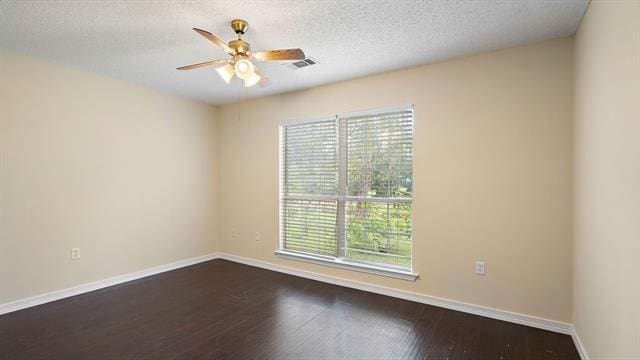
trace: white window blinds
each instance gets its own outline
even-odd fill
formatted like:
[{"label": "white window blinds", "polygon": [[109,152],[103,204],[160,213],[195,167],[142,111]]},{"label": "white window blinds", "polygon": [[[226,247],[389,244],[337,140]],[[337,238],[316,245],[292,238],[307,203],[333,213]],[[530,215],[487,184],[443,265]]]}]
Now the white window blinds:
[{"label": "white window blinds", "polygon": [[281,126],[281,141],[283,145],[281,164],[283,164],[281,174],[281,210],[283,247],[288,250],[331,256],[337,256],[336,222],[338,186],[338,151],[337,124],[335,118],[318,121]]},{"label": "white window blinds", "polygon": [[413,188],[412,179],[412,161],[413,113],[411,109],[344,117],[340,118],[340,125],[346,135],[341,137],[341,147],[346,153],[347,188],[346,193],[346,225],[345,257],[356,260],[407,268],[411,266],[411,256],[412,216],[411,200]]},{"label": "white window blinds", "polygon": [[413,109],[409,107],[347,114],[319,120],[294,123],[286,123],[281,126],[281,248],[286,251],[302,253],[407,270],[411,268],[412,218]]}]

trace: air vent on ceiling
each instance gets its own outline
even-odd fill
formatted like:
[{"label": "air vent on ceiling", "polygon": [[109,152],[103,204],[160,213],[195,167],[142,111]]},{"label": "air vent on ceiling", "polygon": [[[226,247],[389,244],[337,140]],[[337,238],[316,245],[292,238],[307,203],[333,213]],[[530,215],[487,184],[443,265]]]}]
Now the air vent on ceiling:
[{"label": "air vent on ceiling", "polygon": [[295,70],[306,67],[314,65],[318,64],[317,63],[317,61],[311,58],[306,58],[306,59],[289,63],[288,65],[291,69]]}]

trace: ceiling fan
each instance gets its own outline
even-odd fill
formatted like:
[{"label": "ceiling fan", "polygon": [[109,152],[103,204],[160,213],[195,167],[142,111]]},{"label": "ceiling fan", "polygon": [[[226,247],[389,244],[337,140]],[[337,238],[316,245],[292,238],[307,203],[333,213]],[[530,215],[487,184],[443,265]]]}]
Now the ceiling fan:
[{"label": "ceiling fan", "polygon": [[232,57],[226,60],[213,60],[195,64],[178,67],[177,70],[188,70],[213,65],[226,64],[215,69],[222,78],[228,85],[234,75],[243,80],[246,87],[250,87],[256,85],[263,87],[269,83],[266,78],[250,60],[265,61],[281,61],[304,60],[305,56],[304,52],[300,49],[287,49],[252,52],[249,43],[242,40],[242,35],[244,35],[248,28],[248,22],[240,19],[231,20],[231,26],[238,36],[237,40],[231,40],[228,44],[223,41],[211,33],[194,27],[193,30],[220,47]]}]

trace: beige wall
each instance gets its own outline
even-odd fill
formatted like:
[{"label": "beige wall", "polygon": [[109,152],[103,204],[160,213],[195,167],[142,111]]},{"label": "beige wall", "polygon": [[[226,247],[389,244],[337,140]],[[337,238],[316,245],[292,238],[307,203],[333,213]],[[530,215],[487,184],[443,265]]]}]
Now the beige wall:
[{"label": "beige wall", "polygon": [[574,319],[575,327],[591,359],[640,359],[640,1],[592,1],[584,18],[575,40],[575,156],[574,231],[575,235],[574,298]]},{"label": "beige wall", "polygon": [[[19,55],[0,52],[0,304],[10,301],[212,252],[217,248],[216,208],[214,108],[75,69],[46,63]],[[81,260],[70,260],[71,247],[81,248]]]},{"label": "beige wall", "polygon": [[[219,110],[218,145],[220,176],[220,211],[221,250],[233,254],[327,274],[567,322],[571,321],[572,227],[572,39],[560,39],[543,43],[354,80],[326,86],[224,106]],[[416,283],[276,258],[274,252],[277,246],[278,124],[281,120],[311,117],[339,112],[397,105],[415,103],[416,123],[415,141],[414,268],[421,276]],[[486,260],[487,276],[474,275],[474,260]],[[263,232],[263,241],[254,242],[253,231]],[[238,238],[232,240],[231,229],[237,228]],[[305,76],[302,71],[290,76]]]}]

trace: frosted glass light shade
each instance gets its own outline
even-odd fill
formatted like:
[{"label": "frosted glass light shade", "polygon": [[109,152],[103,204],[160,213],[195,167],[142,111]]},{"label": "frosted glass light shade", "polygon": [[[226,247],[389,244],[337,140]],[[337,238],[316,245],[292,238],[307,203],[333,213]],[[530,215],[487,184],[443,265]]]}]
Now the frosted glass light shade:
[{"label": "frosted glass light shade", "polygon": [[244,80],[245,80],[249,79],[255,72],[255,68],[253,64],[249,60],[245,59],[241,59],[235,63],[235,75]]},{"label": "frosted glass light shade", "polygon": [[250,87],[255,85],[260,81],[261,77],[261,76],[254,72],[249,78],[244,80],[245,84],[245,87]]},{"label": "frosted glass light shade", "polygon": [[234,74],[234,67],[229,64],[226,65],[221,67],[219,67],[215,69],[227,84],[229,84]]}]

